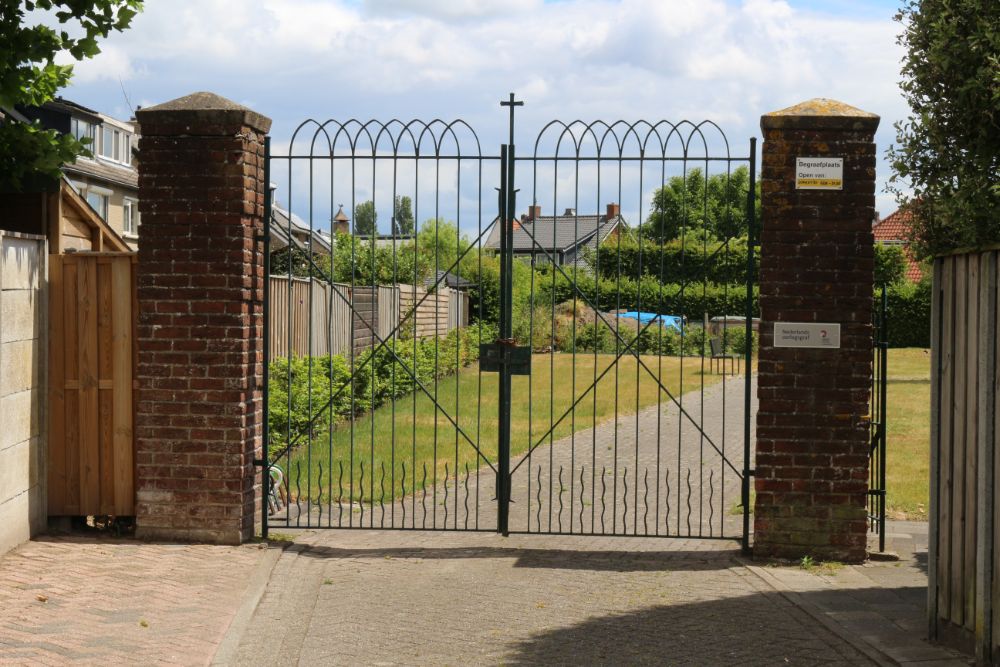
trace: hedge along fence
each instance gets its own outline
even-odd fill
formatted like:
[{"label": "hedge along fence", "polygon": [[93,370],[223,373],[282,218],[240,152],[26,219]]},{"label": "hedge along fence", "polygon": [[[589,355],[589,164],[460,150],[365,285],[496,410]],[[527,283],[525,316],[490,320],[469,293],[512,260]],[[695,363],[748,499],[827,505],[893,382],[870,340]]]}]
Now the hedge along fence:
[{"label": "hedge along fence", "polygon": [[[614,243],[607,243],[601,246],[599,256],[595,251],[587,249],[586,257],[588,266],[603,278],[650,276],[664,283],[690,283],[739,284],[745,282],[747,267],[747,238],[736,238],[724,242],[689,240],[683,245],[679,239],[662,244],[644,241],[641,245],[633,241],[623,242],[620,246]],[[893,283],[902,279],[906,266],[905,255],[900,247],[875,244],[875,279],[878,284],[885,282]],[[759,274],[760,253],[754,253],[754,276]]]},{"label": "hedge along fence", "polygon": [[[662,284],[650,275],[638,281],[626,278],[616,279],[579,275],[577,282],[579,289],[601,311],[636,310],[674,315],[686,315],[692,322],[700,319],[707,312],[710,316],[740,314],[744,312],[746,295],[745,285],[725,285],[696,283],[686,285]],[[890,347],[930,347],[930,326],[931,288],[928,282],[916,284],[898,284],[890,286],[887,296],[888,304],[888,334]],[[554,276],[547,276],[538,281],[536,288],[542,297],[560,303],[571,300],[576,293],[578,302],[585,301],[574,290],[571,282],[558,272]],[[758,287],[753,287],[752,316],[759,317]],[[876,289],[875,298],[880,298],[880,291]]]},{"label": "hedge along fence", "polygon": [[[598,310],[606,311],[623,310],[637,310],[674,315],[685,315],[690,319],[700,319],[705,312],[711,315],[740,314],[746,310],[746,287],[742,284],[704,284],[700,282],[683,285],[671,283],[660,283],[655,277],[645,276],[639,280],[628,278],[597,278],[580,274],[576,283],[578,288],[593,304]],[[555,276],[542,277],[536,284],[536,290],[546,299],[550,299],[556,303],[572,300],[576,293],[578,302],[584,300],[573,288],[572,282],[557,271]],[[756,285],[753,289],[753,316],[759,316],[758,291]]]},{"label": "hedge along fence", "polygon": [[452,330],[445,337],[387,341],[384,347],[368,348],[355,358],[353,370],[348,359],[342,355],[302,356],[276,359],[270,363],[268,418],[270,439],[268,452],[272,457],[283,452],[285,448],[316,434],[321,428],[339,424],[350,418],[373,410],[396,398],[409,394],[418,389],[415,379],[425,386],[436,379],[453,375],[460,369],[478,360],[480,339],[485,342],[495,340],[497,333],[494,327],[474,325]]},{"label": "hedge along fence", "polygon": [[[699,283],[736,284],[745,281],[747,266],[747,242],[745,237],[726,241],[686,241],[674,240],[662,244],[645,241],[641,243],[624,242],[619,246],[613,242],[601,245],[599,253],[592,251],[587,253],[587,263],[603,278],[615,278],[619,275],[635,277],[640,275],[654,277],[666,283]],[[759,271],[759,255],[755,254],[754,273]]]},{"label": "hedge along fence", "polygon": [[[930,347],[931,307],[932,287],[929,280],[916,284],[899,284],[891,286],[887,293],[887,332],[890,347],[917,347],[926,348]],[[880,294],[876,291],[876,299],[880,299]]]}]

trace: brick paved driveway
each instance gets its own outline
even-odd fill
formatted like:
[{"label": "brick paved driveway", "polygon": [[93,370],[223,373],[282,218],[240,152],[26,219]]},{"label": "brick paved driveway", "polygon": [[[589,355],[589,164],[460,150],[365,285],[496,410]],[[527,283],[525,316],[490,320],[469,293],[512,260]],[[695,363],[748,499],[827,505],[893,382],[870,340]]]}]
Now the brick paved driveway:
[{"label": "brick paved driveway", "polygon": [[0,558],[0,665],[130,664],[183,665],[208,664],[238,608],[251,575],[266,552],[255,545],[239,547],[158,544],[87,537],[48,537],[25,544]]},{"label": "brick paved driveway", "polygon": [[684,664],[715,665],[790,664],[827,665],[868,664],[866,658],[789,603],[739,563],[732,542],[541,536],[503,538],[489,534],[364,531],[303,532],[277,563],[267,589],[234,654],[219,657],[220,664],[382,665],[551,664]]}]

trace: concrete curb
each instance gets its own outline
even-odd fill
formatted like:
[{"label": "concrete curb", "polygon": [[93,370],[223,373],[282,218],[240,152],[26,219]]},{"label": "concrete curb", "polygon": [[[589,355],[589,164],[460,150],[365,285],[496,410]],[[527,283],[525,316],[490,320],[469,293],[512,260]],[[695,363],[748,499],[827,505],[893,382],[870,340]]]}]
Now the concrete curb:
[{"label": "concrete curb", "polygon": [[806,613],[835,635],[843,640],[878,665],[891,667],[899,664],[875,647],[851,633],[847,632],[841,625],[830,619],[815,605],[810,602],[801,594],[788,588],[779,579],[768,572],[766,568],[745,562],[744,566],[765,583],[776,591],[792,604]]},{"label": "concrete curb", "polygon": [[226,665],[233,664],[240,642],[267,587],[273,570],[284,551],[291,543],[269,543],[264,556],[251,575],[247,588],[239,608],[227,628],[210,664],[215,665]]}]

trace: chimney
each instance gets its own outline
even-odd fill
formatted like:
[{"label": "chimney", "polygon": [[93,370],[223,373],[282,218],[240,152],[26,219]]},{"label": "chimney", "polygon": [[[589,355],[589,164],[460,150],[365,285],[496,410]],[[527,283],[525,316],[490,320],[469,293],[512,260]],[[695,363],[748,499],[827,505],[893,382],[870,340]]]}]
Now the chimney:
[{"label": "chimney", "polygon": [[615,203],[607,203],[606,219],[610,221],[616,218],[620,215],[620,208],[619,204]]},{"label": "chimney", "polygon": [[576,212],[575,208],[566,208],[564,214],[564,216],[575,216]]},{"label": "chimney", "polygon": [[521,222],[523,223],[528,221],[528,216],[526,213],[521,215]]},{"label": "chimney", "polygon": [[533,221],[538,218],[542,216],[542,207],[536,204],[529,207],[528,220]]}]

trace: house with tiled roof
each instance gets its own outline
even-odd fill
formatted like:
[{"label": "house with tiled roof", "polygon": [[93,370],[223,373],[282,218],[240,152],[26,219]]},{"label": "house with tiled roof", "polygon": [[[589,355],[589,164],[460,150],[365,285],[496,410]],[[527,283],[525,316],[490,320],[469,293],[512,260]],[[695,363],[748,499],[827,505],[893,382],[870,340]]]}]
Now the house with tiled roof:
[{"label": "house with tiled roof", "polygon": [[68,182],[95,212],[103,220],[135,250],[138,243],[139,224],[138,191],[138,174],[134,150],[137,146],[138,130],[134,121],[122,121],[64,98],[56,98],[36,107],[20,107],[16,110],[28,121],[37,120],[43,127],[72,135],[81,140],[89,140],[90,155],[81,155],[74,161],[63,166],[63,172]]},{"label": "house with tiled roof", "polygon": [[906,257],[907,265],[904,277],[909,282],[918,282],[923,278],[923,273],[918,263],[913,257],[909,249],[909,242],[912,225],[912,211],[904,208],[898,210],[876,222],[872,229],[875,241],[877,243],[902,247]]},{"label": "house with tiled roof", "polygon": [[[536,264],[553,263],[560,265],[574,265],[583,266],[584,248],[594,249],[629,228],[620,213],[620,206],[616,203],[607,204],[605,214],[579,214],[572,208],[566,209],[562,215],[542,216],[542,206],[534,205],[529,207],[529,211],[514,222],[512,253],[516,257],[531,258]],[[496,250],[500,249],[500,226],[494,223],[483,247]]]}]

